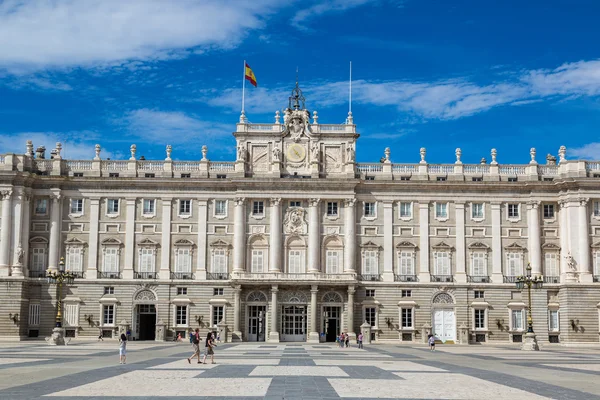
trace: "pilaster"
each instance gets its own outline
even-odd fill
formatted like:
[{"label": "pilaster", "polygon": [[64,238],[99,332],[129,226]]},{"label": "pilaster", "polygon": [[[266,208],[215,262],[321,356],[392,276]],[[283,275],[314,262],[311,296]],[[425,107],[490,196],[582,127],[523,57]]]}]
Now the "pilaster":
[{"label": "pilaster", "polygon": [[394,282],[393,259],[394,252],[393,239],[393,202],[389,201],[383,202],[384,230],[384,234],[383,259],[384,263],[383,268],[383,281],[390,282]]},{"label": "pilaster", "polygon": [[278,289],[277,285],[273,285],[271,289],[271,293],[272,297],[271,302],[271,321],[268,342],[274,343],[278,343],[280,341],[279,337],[278,324],[278,310],[277,297]]},{"label": "pilaster", "polygon": [[10,260],[11,236],[12,217],[11,213],[12,203],[12,189],[2,190],[0,194],[2,198],[2,216],[0,238],[0,276],[10,276],[10,271],[9,266]]},{"label": "pilaster", "polygon": [[23,253],[22,262],[22,272],[24,276],[28,276],[29,246],[29,241],[31,221],[31,203],[32,197],[31,192],[25,191],[24,195],[23,212],[22,230],[21,245]]},{"label": "pilaster", "polygon": [[245,269],[245,239],[246,233],[245,198],[235,198],[234,217],[234,237],[233,260],[233,272],[243,272]]},{"label": "pilaster", "polygon": [[240,328],[241,310],[241,285],[236,285],[233,290],[234,294],[234,316],[232,338],[232,342],[242,342],[242,333]]},{"label": "pilaster", "polygon": [[90,198],[90,219],[88,245],[88,259],[86,275],[86,280],[93,280],[97,279],[98,265],[99,223],[99,206],[100,198]]},{"label": "pilaster", "polygon": [[126,198],[126,224],[125,247],[125,256],[123,272],[123,279],[133,279],[134,271],[134,262],[135,240],[135,226],[136,198]]},{"label": "pilaster", "polygon": [[320,272],[320,233],[321,229],[320,225],[319,210],[320,199],[310,199],[309,204],[309,226],[308,251],[309,255],[308,272]]},{"label": "pilaster", "polygon": [[320,338],[319,333],[317,329],[317,307],[318,286],[314,284],[311,288],[311,299],[310,322],[310,332],[307,341],[309,343],[319,343]]},{"label": "pilaster", "polygon": [[502,260],[502,249],[501,226],[501,203],[497,202],[491,202],[492,228],[492,283],[503,283]]},{"label": "pilaster", "polygon": [[560,245],[560,264],[561,282],[564,282],[565,276],[568,271],[567,258],[566,258],[570,251],[569,241],[568,238],[569,233],[568,228],[568,211],[567,202],[564,200],[559,200],[559,235]]},{"label": "pilaster", "polygon": [[172,210],[172,198],[161,198],[162,206],[161,238],[161,258],[159,275],[159,279],[166,280],[170,279],[170,270],[171,248],[171,232]]},{"label": "pilaster", "polygon": [[455,202],[456,235],[456,272],[455,277],[457,283],[465,283],[467,280],[467,265],[466,260],[465,237],[465,202]]},{"label": "pilaster", "polygon": [[207,222],[207,200],[198,200],[198,221],[197,254],[197,269],[195,275],[195,280],[206,280],[207,276]]},{"label": "pilaster", "polygon": [[347,332],[352,341],[356,336],[354,329],[354,302],[355,286],[348,286],[348,290],[347,292],[348,296],[347,309]]},{"label": "pilaster", "polygon": [[54,194],[50,196],[51,200],[50,227],[50,237],[48,253],[48,269],[52,271],[57,271],[59,263],[60,251],[61,222],[61,205],[62,196],[60,190],[57,189],[53,190]]},{"label": "pilaster", "polygon": [[532,275],[537,276],[542,275],[541,241],[540,232],[540,209],[539,211],[540,201],[530,201],[528,204],[528,235],[530,258],[529,262],[530,262],[532,269]]},{"label": "pilaster", "polygon": [[344,243],[345,241],[344,254],[344,273],[356,273],[356,211],[355,206],[356,198],[349,198],[344,200],[345,210]]},{"label": "pilaster", "polygon": [[430,274],[430,267],[429,256],[430,252],[429,241],[429,202],[419,202],[419,234],[420,238],[419,243],[420,256],[419,281],[422,282],[430,282],[431,279]]},{"label": "pilaster", "polygon": [[590,261],[590,245],[589,222],[587,207],[589,200],[588,198],[580,198],[578,206],[579,234],[579,259],[580,257],[578,268],[580,283],[593,283],[593,276],[592,265]]},{"label": "pilaster", "polygon": [[13,225],[12,229],[13,233],[12,244],[12,264],[11,275],[15,277],[23,277],[23,257],[24,255],[22,245],[23,207],[24,197],[25,197],[24,188],[18,188],[15,194],[13,204]]},{"label": "pilaster", "polygon": [[282,234],[281,211],[281,198],[272,198],[270,201],[271,210],[270,211],[270,241],[269,272],[281,272],[282,248]]}]

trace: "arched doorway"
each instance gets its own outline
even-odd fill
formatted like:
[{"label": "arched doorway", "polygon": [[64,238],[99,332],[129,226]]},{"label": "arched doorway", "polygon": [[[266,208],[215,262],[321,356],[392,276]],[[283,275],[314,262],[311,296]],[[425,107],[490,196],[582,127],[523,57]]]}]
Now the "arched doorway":
[{"label": "arched doorway", "polygon": [[155,340],[155,334],[157,318],[156,306],[157,298],[155,293],[147,288],[139,291],[134,295],[133,326],[133,338],[136,340]]},{"label": "arched doorway", "polygon": [[322,298],[322,323],[323,331],[325,334],[325,342],[335,342],[337,336],[341,333],[342,319],[341,320],[342,314],[343,300],[341,295],[335,292],[327,292]]},{"label": "arched doorway", "polygon": [[443,343],[450,342],[454,342],[456,339],[456,321],[454,304],[454,298],[449,294],[445,292],[440,292],[433,297],[432,304],[432,321],[433,333],[437,339],[441,340]]},{"label": "arched doorway", "polygon": [[249,293],[246,299],[247,313],[246,311],[247,319],[247,341],[252,342],[265,341],[266,325],[265,327],[266,318],[267,296],[261,291],[254,291]]},{"label": "arched doorway", "polygon": [[290,291],[292,292],[284,292],[282,296],[281,315],[281,320],[280,341],[298,341],[305,342],[307,337],[307,310],[308,296],[302,292]]}]

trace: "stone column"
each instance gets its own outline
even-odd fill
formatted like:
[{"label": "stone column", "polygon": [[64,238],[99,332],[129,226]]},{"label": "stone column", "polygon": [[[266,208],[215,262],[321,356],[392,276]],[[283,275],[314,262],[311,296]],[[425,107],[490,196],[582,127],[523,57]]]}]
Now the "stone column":
[{"label": "stone column", "polygon": [[528,203],[528,236],[529,240],[530,262],[532,269],[532,275],[537,276],[542,275],[542,266],[541,245],[540,228],[539,201],[532,201]]},{"label": "stone column", "polygon": [[319,343],[319,333],[317,329],[317,310],[318,304],[317,306],[318,286],[314,284],[311,288],[311,299],[310,322],[310,331],[309,336],[307,342],[312,343]]},{"label": "stone column", "polygon": [[320,226],[319,209],[320,199],[310,199],[309,204],[309,223],[308,254],[309,252],[308,272],[316,273],[320,271]]},{"label": "stone column", "polygon": [[198,254],[196,272],[194,276],[196,280],[206,280],[207,274],[207,204],[207,200],[198,200],[198,225],[197,252]]},{"label": "stone column", "polygon": [[356,335],[354,329],[354,302],[355,286],[348,286],[348,291],[347,314],[347,332],[352,341]]},{"label": "stone column", "polygon": [[[559,218],[560,260],[560,271],[561,275],[565,275],[568,270],[567,262],[566,257],[569,253],[568,226],[567,217],[568,219],[568,213],[567,202],[563,200],[559,200]],[[561,276],[561,282],[564,280]]]},{"label": "stone column", "polygon": [[51,216],[50,225],[50,236],[48,256],[48,269],[52,271],[58,271],[60,252],[61,219],[61,195],[58,191],[56,194],[50,196],[51,200],[52,200],[50,218]]},{"label": "stone column", "polygon": [[456,283],[466,283],[468,274],[467,270],[466,254],[465,243],[465,204],[462,202],[455,202],[456,233]]},{"label": "stone column", "polygon": [[125,259],[123,271],[123,279],[133,279],[134,271],[134,262],[135,240],[135,222],[136,202],[136,198],[126,198],[126,224],[125,247]]},{"label": "stone column", "polygon": [[592,266],[590,260],[590,244],[589,223],[587,207],[589,199],[585,198],[581,198],[579,201],[578,209],[579,219],[579,259],[580,257],[578,268],[581,283],[593,283],[593,275]]},{"label": "stone column", "polygon": [[11,241],[11,222],[12,218],[11,214],[12,202],[12,190],[4,190],[0,193],[2,197],[2,216],[0,238],[0,276],[9,276],[10,272],[9,270]]},{"label": "stone column", "polygon": [[389,201],[385,201],[383,204],[384,218],[384,244],[383,248],[384,256],[383,280],[387,282],[394,282],[394,276],[393,264],[394,257],[393,234],[393,202]]},{"label": "stone column", "polygon": [[162,204],[161,238],[161,255],[159,277],[162,280],[166,280],[170,279],[171,249],[171,232],[172,210],[172,198],[161,198]]},{"label": "stone column", "polygon": [[419,244],[420,256],[419,281],[422,282],[430,282],[429,256],[430,252],[429,245],[429,202],[419,203],[419,232],[420,240]]},{"label": "stone column", "polygon": [[345,199],[345,218],[344,235],[345,239],[344,248],[344,273],[355,273],[356,271],[356,213],[355,206],[356,198]]},{"label": "stone column", "polygon": [[98,264],[99,262],[98,257],[99,223],[99,206],[100,198],[90,198],[90,220],[88,246],[88,259],[86,275],[86,279],[91,280],[97,279],[98,275]]},{"label": "stone column", "polygon": [[235,286],[233,291],[234,293],[234,314],[233,325],[232,342],[238,342],[242,341],[242,334],[240,325],[241,311],[241,285]]},{"label": "stone column", "polygon": [[281,210],[281,198],[272,198],[270,201],[271,208],[270,213],[270,241],[269,272],[281,272],[282,248],[282,233]]},{"label": "stone column", "polygon": [[12,268],[11,275],[17,277],[23,277],[23,258],[22,237],[23,215],[24,190],[20,188],[14,197],[13,208],[13,237],[12,242],[13,246],[12,255]]},{"label": "stone column", "polygon": [[492,283],[503,283],[502,258],[502,249],[501,226],[501,203],[491,203],[492,231]]},{"label": "stone column", "polygon": [[31,204],[32,196],[30,192],[25,192],[24,197],[23,211],[22,232],[21,244],[23,252],[22,271],[25,276],[29,275],[28,274],[29,246],[29,242],[31,219]]},{"label": "stone column", "polygon": [[269,335],[268,342],[279,342],[278,314],[278,310],[277,297],[278,289],[277,285],[273,285],[271,291],[272,296],[271,305],[271,318],[270,331]]},{"label": "stone column", "polygon": [[245,236],[246,231],[245,216],[245,198],[235,198],[234,219],[234,238],[233,261],[233,272],[243,272],[245,269]]}]

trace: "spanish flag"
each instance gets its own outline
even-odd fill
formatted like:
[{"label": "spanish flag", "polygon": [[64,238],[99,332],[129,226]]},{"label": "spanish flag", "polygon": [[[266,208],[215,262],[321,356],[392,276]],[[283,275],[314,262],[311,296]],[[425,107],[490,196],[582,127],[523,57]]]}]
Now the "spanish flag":
[{"label": "spanish flag", "polygon": [[254,87],[257,87],[257,83],[256,78],[252,70],[248,64],[246,62],[245,64],[245,79],[249,81]]}]

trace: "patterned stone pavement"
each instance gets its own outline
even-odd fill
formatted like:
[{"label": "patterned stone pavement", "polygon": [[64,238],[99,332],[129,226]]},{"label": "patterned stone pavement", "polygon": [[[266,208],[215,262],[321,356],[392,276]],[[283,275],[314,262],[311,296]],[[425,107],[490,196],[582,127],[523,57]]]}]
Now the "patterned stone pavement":
[{"label": "patterned stone pavement", "polygon": [[127,365],[118,365],[118,343],[105,341],[100,343],[77,343],[62,347],[50,347],[40,342],[0,343],[0,399],[103,399],[167,399],[176,398],[199,399],[369,399],[373,398],[422,399],[499,399],[600,399],[600,348],[574,348],[555,347],[534,353],[525,352],[509,347],[441,345],[434,353],[422,346],[373,345],[361,350],[355,348],[341,349],[333,345],[283,344],[224,344],[217,347],[216,364],[188,364],[185,359],[192,353],[188,343],[164,343],[130,342]]}]

